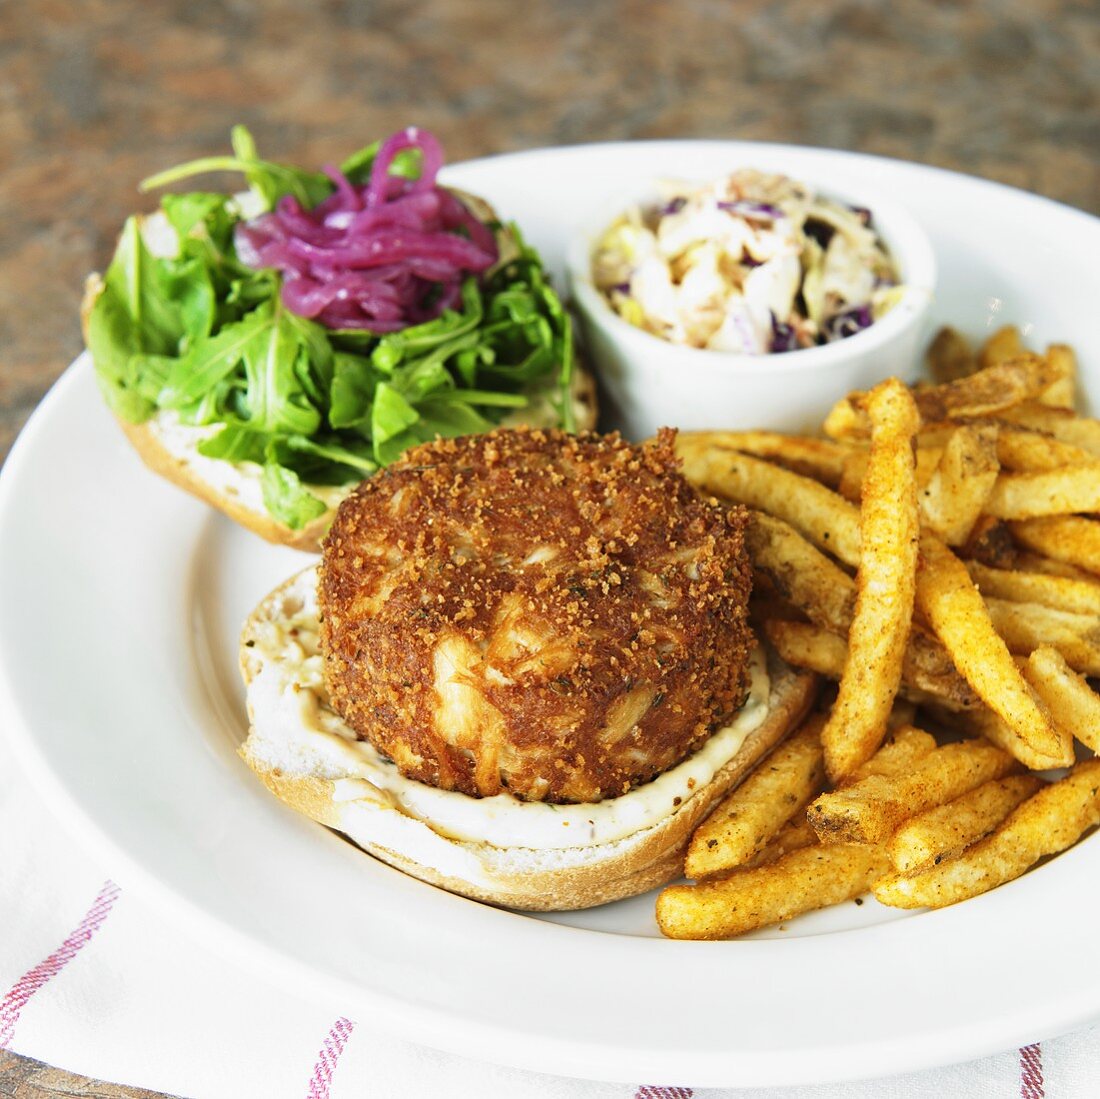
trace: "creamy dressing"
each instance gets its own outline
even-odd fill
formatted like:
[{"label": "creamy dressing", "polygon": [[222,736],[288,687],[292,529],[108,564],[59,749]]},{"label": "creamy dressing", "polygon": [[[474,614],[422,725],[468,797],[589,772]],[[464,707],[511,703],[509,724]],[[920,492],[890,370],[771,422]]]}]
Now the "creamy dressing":
[{"label": "creamy dressing", "polygon": [[[198,426],[182,423],[175,411],[161,410],[146,422],[145,426],[156,438],[162,448],[219,494],[237,500],[250,510],[266,515],[267,509],[263,501],[262,466],[253,462],[232,462],[203,455],[197,449],[200,442],[219,432],[225,426],[221,423]],[[329,508],[334,508],[356,487],[353,483],[340,486],[310,484],[305,485],[306,489]]]},{"label": "creamy dressing", "polygon": [[496,846],[556,850],[612,843],[652,826],[679,809],[736,754],[748,737],[767,717],[770,684],[763,652],[757,648],[750,661],[751,685],[747,700],[732,722],[713,734],[698,752],[652,781],[625,794],[596,803],[564,805],[522,801],[507,793],[480,799],[406,778],[368,742],[360,741],[329,704],[324,686],[318,636],[315,568],[301,573],[282,595],[269,619],[248,635],[246,653],[255,673],[248,689],[248,707],[258,737],[257,753],[271,766],[334,780],[337,801],[382,800],[448,838]]}]

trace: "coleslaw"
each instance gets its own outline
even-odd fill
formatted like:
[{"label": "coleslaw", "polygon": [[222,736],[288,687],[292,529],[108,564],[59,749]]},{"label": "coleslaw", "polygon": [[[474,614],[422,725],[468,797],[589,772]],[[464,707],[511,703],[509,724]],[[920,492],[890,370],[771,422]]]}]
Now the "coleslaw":
[{"label": "coleslaw", "polygon": [[592,256],[593,281],[619,315],[632,324],[673,343],[728,352],[759,354],[791,351],[843,339],[872,325],[900,300],[903,289],[896,266],[874,227],[871,212],[815,193],[809,186],[781,175],[743,168],[720,180],[700,185],[673,181],[659,184],[660,203],[650,207],[633,206],[616,219],[598,242]]}]

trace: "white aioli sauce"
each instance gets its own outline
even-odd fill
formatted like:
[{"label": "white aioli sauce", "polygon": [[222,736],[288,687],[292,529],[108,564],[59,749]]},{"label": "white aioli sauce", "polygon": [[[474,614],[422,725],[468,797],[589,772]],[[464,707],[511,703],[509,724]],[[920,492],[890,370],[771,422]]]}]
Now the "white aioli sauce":
[{"label": "white aioli sauce", "polygon": [[[315,568],[301,573],[285,594],[281,613],[248,634],[250,655],[260,667],[248,687],[248,708],[267,763],[289,772],[306,771],[337,782],[336,795],[341,801],[381,795],[393,806],[449,838],[496,846],[552,850],[612,843],[658,823],[687,802],[693,793],[705,786],[767,717],[770,683],[762,650],[755,650],[750,661],[751,685],[748,698],[732,722],[715,733],[696,753],[652,781],[625,794],[596,803],[563,805],[522,801],[507,793],[479,799],[458,792],[441,790],[405,777],[367,741],[360,741],[328,703],[319,648]],[[364,780],[371,788],[362,791],[358,782],[346,780]]]}]

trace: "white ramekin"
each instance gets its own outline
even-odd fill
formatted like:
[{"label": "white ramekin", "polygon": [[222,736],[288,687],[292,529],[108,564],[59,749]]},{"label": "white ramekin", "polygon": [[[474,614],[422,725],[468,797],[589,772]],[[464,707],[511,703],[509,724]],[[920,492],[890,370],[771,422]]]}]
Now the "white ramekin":
[{"label": "white ramekin", "polygon": [[[630,195],[576,235],[567,250],[568,288],[579,320],[585,353],[598,374],[603,389],[604,426],[620,428],[630,439],[649,437],[662,425],[692,430],[759,428],[795,432],[814,430],[834,402],[852,389],[865,389],[891,374],[912,381],[919,367],[936,278],[935,256],[926,232],[906,210],[885,197],[861,191],[853,196],[821,179],[809,181],[825,195],[871,210],[877,230],[897,265],[904,292],[900,301],[881,319],[857,334],[831,344],[783,353],[748,355],[675,345],[623,321],[592,282],[591,257],[595,245],[615,217],[638,199]],[[656,201],[656,188],[651,188],[649,201]]]}]

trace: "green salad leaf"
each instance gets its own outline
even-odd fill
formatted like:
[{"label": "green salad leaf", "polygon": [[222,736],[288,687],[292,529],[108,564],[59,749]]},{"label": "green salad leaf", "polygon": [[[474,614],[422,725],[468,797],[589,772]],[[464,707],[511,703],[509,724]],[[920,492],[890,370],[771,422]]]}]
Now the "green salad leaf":
[{"label": "green salad leaf", "polygon": [[[555,387],[554,407],[563,426],[573,429],[569,391],[573,361],[570,319],[548,282],[539,258],[513,226],[507,228],[514,256],[481,279],[467,278],[459,305],[434,320],[382,336],[359,331],[330,330],[283,307],[279,272],[245,266],[236,253],[233,231],[243,215],[237,198],[212,191],[163,195],[160,208],[176,239],[176,254],[165,256],[151,252],[138,217],[128,219],[87,320],[87,338],[101,389],[112,411],[135,424],[162,412],[175,414],[183,423],[216,428],[198,446],[204,456],[260,466],[264,504],[273,516],[296,530],[326,510],[309,485],[344,485],[375,472],[415,443],[488,430],[513,411],[527,406],[529,393]],[[145,181],[145,189],[211,171],[240,171],[265,210],[289,193],[310,208],[333,192],[328,177],[260,159],[249,131],[237,126],[232,135],[234,155],[191,162]],[[380,144],[375,142],[343,161],[342,170],[354,184],[367,181]],[[418,150],[405,150],[390,167],[391,173],[415,179],[421,168]]]}]

